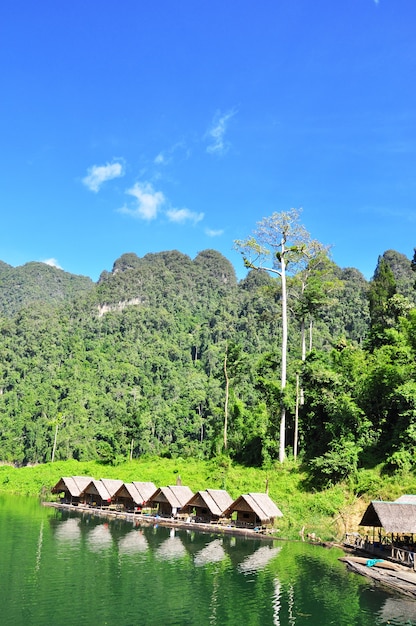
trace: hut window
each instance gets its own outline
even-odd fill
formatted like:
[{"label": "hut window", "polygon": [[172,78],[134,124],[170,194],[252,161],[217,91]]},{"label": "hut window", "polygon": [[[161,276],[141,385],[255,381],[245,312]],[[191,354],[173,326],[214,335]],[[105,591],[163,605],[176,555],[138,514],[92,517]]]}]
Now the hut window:
[{"label": "hut window", "polygon": [[243,513],[243,517],[244,519],[248,519],[250,517],[249,513]]}]

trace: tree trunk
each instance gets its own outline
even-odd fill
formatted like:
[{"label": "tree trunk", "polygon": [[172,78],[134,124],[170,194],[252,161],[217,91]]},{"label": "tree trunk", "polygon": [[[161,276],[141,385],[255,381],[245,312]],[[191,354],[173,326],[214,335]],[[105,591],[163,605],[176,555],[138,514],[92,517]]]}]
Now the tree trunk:
[{"label": "tree trunk", "polygon": [[228,346],[226,348],[224,359],[224,363],[225,387],[225,394],[224,417],[224,421],[223,442],[224,450],[227,450],[227,439],[228,417],[228,412],[229,390],[229,379],[227,369],[227,358]]},{"label": "tree trunk", "polygon": [[54,440],[52,454],[51,461],[53,464],[55,455],[57,443],[57,437],[59,425],[57,421],[55,428]]},{"label": "tree trunk", "polygon": [[296,393],[295,416],[294,439],[293,451],[295,460],[297,459],[298,449],[298,432],[299,410],[299,376],[297,373],[296,378]]},{"label": "tree trunk", "polygon": [[[286,386],[287,370],[287,348],[288,330],[287,307],[286,267],[285,256],[285,242],[283,238],[281,245],[281,271],[282,293],[282,330],[281,373],[281,387],[282,395]],[[286,419],[286,413],[284,401],[282,396],[281,407],[280,428],[279,453],[279,461],[282,463],[285,459],[285,441]]]}]

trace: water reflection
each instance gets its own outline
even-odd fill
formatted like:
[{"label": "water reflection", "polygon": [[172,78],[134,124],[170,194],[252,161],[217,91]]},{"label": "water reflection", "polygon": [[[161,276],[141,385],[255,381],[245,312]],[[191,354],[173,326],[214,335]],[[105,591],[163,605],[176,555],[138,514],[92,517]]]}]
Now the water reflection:
[{"label": "water reflection", "polygon": [[81,539],[81,535],[80,522],[78,518],[70,518],[63,521],[56,527],[55,532],[55,536],[58,542],[63,542],[78,543]]},{"label": "water reflection", "polygon": [[120,554],[132,554],[144,552],[148,551],[148,543],[142,531],[138,530],[132,530],[123,537],[120,537],[118,544],[118,547]]},{"label": "water reflection", "polygon": [[400,624],[408,624],[412,625],[416,624],[416,604],[415,600],[398,597],[390,597],[386,599],[377,616],[377,623]]},{"label": "water reflection", "polygon": [[110,548],[113,542],[113,540],[110,532],[109,525],[104,523],[96,526],[90,530],[87,536],[87,544],[88,548],[92,551],[101,551]]},{"label": "water reflection", "polygon": [[244,561],[237,566],[238,571],[245,574],[252,573],[264,568],[268,564],[270,560],[277,556],[281,550],[281,547],[272,547],[267,545],[258,549],[253,553],[244,559]]},{"label": "water reflection", "polygon": [[174,529],[172,529],[168,538],[157,548],[156,553],[157,558],[170,561],[171,560],[180,559],[186,554],[186,550],[184,545],[179,537],[175,535]]},{"label": "water reflection", "polygon": [[121,520],[104,521],[87,514],[71,514],[40,508],[38,502],[6,503],[0,498],[0,539],[2,548],[0,556],[0,598],[2,626],[43,626],[47,624],[129,626],[139,623],[149,626],[170,625],[190,626],[204,624],[215,626],[267,625],[282,626],[374,626],[416,624],[416,602],[391,595],[372,586],[365,578],[349,573],[338,558],[343,552],[295,542],[262,541],[257,538],[249,540],[228,536],[134,525]]},{"label": "water reflection", "polygon": [[198,567],[203,566],[209,563],[214,563],[219,562],[225,559],[227,555],[223,547],[222,539],[214,539],[207,544],[204,548],[197,553],[194,558],[194,564]]}]

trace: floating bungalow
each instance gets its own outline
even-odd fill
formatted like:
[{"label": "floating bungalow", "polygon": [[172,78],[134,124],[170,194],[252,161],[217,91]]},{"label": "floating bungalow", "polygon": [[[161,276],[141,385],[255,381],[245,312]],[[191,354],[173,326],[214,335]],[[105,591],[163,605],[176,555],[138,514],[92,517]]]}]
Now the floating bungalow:
[{"label": "floating bungalow", "polygon": [[414,554],[416,550],[415,536],[416,532],[416,497],[412,495],[404,495],[394,502],[376,501],[371,502],[364,513],[359,525],[373,529],[363,537],[360,533],[353,533],[347,534],[345,543],[348,547],[352,547],[356,550],[373,553],[375,555],[384,557],[406,565],[415,566]]},{"label": "floating bungalow", "polygon": [[224,517],[236,518],[234,520],[236,527],[245,527],[252,528],[264,526],[271,526],[277,517],[282,517],[283,515],[281,511],[266,493],[251,493],[239,496],[223,513]]},{"label": "floating bungalow", "polygon": [[83,503],[87,504],[87,505],[100,508],[109,506],[111,502],[111,496],[103,481],[99,480],[91,480],[84,490],[81,496]]},{"label": "floating bungalow", "polygon": [[197,522],[209,523],[211,522],[218,521],[222,516],[224,512],[233,502],[231,496],[224,490],[208,489],[204,491],[199,491],[195,494],[190,499],[181,510],[181,513],[188,513]]},{"label": "floating bungalow", "polygon": [[148,505],[157,509],[159,515],[165,517],[173,517],[178,514],[186,503],[190,500],[193,495],[193,493],[189,487],[180,485],[162,487],[156,490],[154,494],[148,499]]},{"label": "floating bungalow", "polygon": [[405,494],[403,495],[394,501],[394,502],[399,503],[403,503],[412,504],[416,505],[416,495],[410,494]]},{"label": "floating bungalow", "polygon": [[360,526],[369,526],[375,528],[384,529],[385,533],[392,534],[411,534],[416,533],[416,503],[410,503],[405,500],[400,499],[394,502],[374,501],[369,504],[360,522]]},{"label": "floating bungalow", "polygon": [[141,510],[143,506],[145,506],[148,500],[155,492],[157,488],[152,482],[132,482],[130,483],[123,483],[115,493],[113,497],[116,504],[127,510]]},{"label": "floating bungalow", "polygon": [[145,512],[146,516],[140,516],[144,525],[155,523],[162,525],[206,530],[210,523],[215,523],[221,534],[261,534],[262,527],[271,526],[276,518],[283,515],[266,493],[251,493],[243,495],[233,502],[231,497],[225,490],[213,489],[202,490],[194,495],[189,487],[178,484],[171,486],[156,488],[153,482],[144,482],[134,481],[127,484],[120,480],[106,479],[96,480],[90,477],[62,477],[51,491],[57,494],[63,494],[60,504],[52,502],[44,504],[65,509],[75,505],[94,514],[110,517],[121,516],[125,519],[138,520],[135,514]]},{"label": "floating bungalow", "polygon": [[78,476],[73,476],[71,477],[61,477],[51,491],[54,494],[63,494],[61,497],[61,502],[73,505],[78,505],[80,502],[81,495],[90,482],[94,480],[92,477]]}]

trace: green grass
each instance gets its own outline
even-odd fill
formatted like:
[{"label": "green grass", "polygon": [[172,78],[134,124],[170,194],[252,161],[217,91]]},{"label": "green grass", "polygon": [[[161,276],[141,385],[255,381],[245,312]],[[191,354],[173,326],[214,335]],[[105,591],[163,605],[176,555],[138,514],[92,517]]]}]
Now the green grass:
[{"label": "green grass", "polygon": [[356,481],[319,491],[307,490],[305,486],[306,474],[292,461],[276,465],[268,470],[239,466],[225,459],[206,461],[183,459],[148,458],[124,463],[115,467],[93,462],[66,461],[19,468],[6,465],[0,465],[0,492],[21,495],[49,497],[51,489],[62,476],[87,475],[96,478],[118,478],[125,482],[138,481],[153,481],[157,487],[175,484],[180,477],[182,485],[188,485],[194,492],[208,488],[226,489],[234,499],[242,494],[250,492],[264,492],[268,484],[269,495],[283,513],[283,517],[278,519],[276,524],[279,538],[299,539],[299,533],[303,528],[305,536],[313,532],[324,540],[340,539],[346,530],[355,530],[363,511],[372,499],[393,500],[404,493],[416,493],[416,480],[413,474],[397,476],[383,476],[380,468],[373,470],[361,470]]}]

